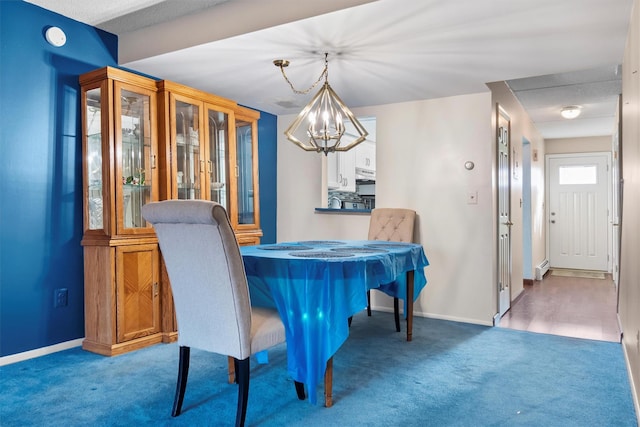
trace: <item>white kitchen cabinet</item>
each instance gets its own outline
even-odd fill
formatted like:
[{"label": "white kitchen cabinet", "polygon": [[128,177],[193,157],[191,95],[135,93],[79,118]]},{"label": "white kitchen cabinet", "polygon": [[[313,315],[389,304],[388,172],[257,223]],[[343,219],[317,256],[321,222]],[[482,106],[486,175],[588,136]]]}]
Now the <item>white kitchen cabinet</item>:
[{"label": "white kitchen cabinet", "polygon": [[327,183],[330,190],[353,192],[356,190],[355,175],[356,165],[355,167],[356,157],[355,148],[346,152],[330,153],[327,156]]},{"label": "white kitchen cabinet", "polygon": [[[358,119],[368,132],[367,139],[350,150],[345,152],[329,153],[327,156],[327,185],[329,190],[337,191],[356,192],[356,178],[363,179],[375,180],[376,162],[376,124],[375,117],[367,117]],[[345,145],[357,137],[357,133],[350,122],[345,122],[345,133],[343,137]]]},{"label": "white kitchen cabinet", "polygon": [[376,146],[375,141],[366,140],[354,147],[355,153],[355,164],[356,172],[359,177],[374,180],[376,176]]}]

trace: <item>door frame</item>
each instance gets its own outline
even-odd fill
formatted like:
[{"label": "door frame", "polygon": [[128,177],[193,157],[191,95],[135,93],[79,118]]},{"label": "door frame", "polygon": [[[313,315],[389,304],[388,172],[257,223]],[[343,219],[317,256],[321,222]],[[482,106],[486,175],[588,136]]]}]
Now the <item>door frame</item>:
[{"label": "door frame", "polygon": [[611,192],[612,184],[612,157],[610,152],[583,152],[579,153],[569,153],[545,154],[545,203],[546,239],[546,259],[550,259],[550,227],[548,226],[551,220],[550,215],[550,160],[562,158],[567,159],[572,159],[585,158],[597,156],[606,156],[607,160],[607,169],[606,173],[607,179],[607,227],[607,249],[608,253],[607,260],[607,272],[611,273],[612,265],[612,259],[613,241],[612,237],[613,231],[612,214],[613,210],[612,191]]}]

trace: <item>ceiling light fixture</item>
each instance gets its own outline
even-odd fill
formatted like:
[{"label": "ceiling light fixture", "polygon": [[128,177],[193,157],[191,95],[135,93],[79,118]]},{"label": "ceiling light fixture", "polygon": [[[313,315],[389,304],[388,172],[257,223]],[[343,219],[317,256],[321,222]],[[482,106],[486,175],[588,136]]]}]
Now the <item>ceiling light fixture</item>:
[{"label": "ceiling light fixture", "polygon": [[581,107],[573,105],[574,106],[567,106],[562,108],[561,113],[562,117],[566,119],[574,119],[580,115],[581,111]]},{"label": "ceiling light fixture", "polygon": [[[366,139],[368,133],[330,86],[328,82],[328,53],[325,53],[325,66],[318,80],[307,90],[301,91],[296,89],[286,75],[284,70],[289,64],[288,60],[279,59],[273,61],[274,65],[280,68],[282,74],[295,94],[308,94],[324,78],[324,84],[321,89],[302,110],[294,121],[285,132],[287,139],[306,151],[313,151],[326,154],[338,151],[347,151]],[[342,138],[345,133],[345,122],[350,122],[355,131],[353,137],[356,137],[344,144]]]}]

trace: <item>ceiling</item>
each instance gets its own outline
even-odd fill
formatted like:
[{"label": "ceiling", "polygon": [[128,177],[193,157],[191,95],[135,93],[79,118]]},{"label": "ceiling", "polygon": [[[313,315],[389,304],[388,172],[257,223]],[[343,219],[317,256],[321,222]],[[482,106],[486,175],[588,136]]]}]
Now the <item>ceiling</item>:
[{"label": "ceiling", "polygon": [[[321,3],[286,0],[188,0],[26,0],[34,4],[118,35],[120,65],[157,77],[174,81],[236,100],[242,104],[275,114],[295,114],[316,91],[305,96],[294,94],[272,61],[280,58],[292,61],[286,72],[296,89],[308,89],[320,74],[324,63],[324,52],[329,52],[329,83],[349,107],[359,107],[484,92],[488,83],[506,80],[545,138],[611,135],[621,82],[620,69],[633,0],[448,0],[325,0]],[[583,114],[570,122],[560,118],[559,111],[564,105],[581,105]]]}]

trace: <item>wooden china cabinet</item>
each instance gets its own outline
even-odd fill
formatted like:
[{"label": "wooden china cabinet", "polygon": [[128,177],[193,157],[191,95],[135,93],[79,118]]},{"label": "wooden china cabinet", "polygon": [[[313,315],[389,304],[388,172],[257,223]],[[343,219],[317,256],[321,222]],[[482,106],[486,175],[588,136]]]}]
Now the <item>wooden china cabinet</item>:
[{"label": "wooden china cabinet", "polygon": [[259,112],[238,106],[236,102],[168,81],[158,81],[112,67],[106,67],[81,76],[83,143],[83,196],[85,307],[85,338],[82,348],[104,355],[114,355],[160,342],[170,342],[178,338],[170,285],[153,228],[141,217],[141,207],[148,202],[169,199],[202,199],[216,201],[227,208],[232,226],[241,245],[259,244],[262,235],[259,218],[257,127]]},{"label": "wooden china cabinet", "polygon": [[84,231],[82,243],[84,251],[85,309],[85,338],[82,348],[105,355],[114,355],[162,341],[159,289],[160,258],[157,241],[152,226],[142,218],[141,207],[148,202],[158,200],[158,170],[156,166],[157,140],[157,92],[155,81],[113,68],[108,67],[80,76],[82,104],[84,208],[83,217]]}]

